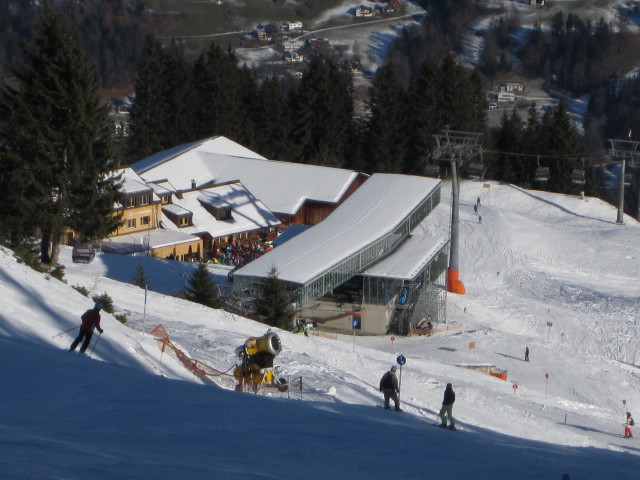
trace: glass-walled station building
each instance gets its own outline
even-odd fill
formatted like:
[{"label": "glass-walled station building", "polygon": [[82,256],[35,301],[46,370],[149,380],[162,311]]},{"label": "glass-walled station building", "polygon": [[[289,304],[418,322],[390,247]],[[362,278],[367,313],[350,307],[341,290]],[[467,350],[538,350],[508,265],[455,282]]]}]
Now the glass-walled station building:
[{"label": "glass-walled station building", "polygon": [[440,202],[441,180],[424,177],[389,174],[374,174],[324,221],[308,229],[233,274],[234,296],[248,306],[260,293],[264,282],[274,268],[279,279],[284,282],[299,319],[317,323],[319,329],[350,332],[355,326],[361,333],[382,334],[389,332],[409,333],[418,323],[427,319],[435,323],[446,321],[446,304],[445,277],[448,263],[449,241],[448,233],[439,238],[423,233],[424,228],[418,228]]}]

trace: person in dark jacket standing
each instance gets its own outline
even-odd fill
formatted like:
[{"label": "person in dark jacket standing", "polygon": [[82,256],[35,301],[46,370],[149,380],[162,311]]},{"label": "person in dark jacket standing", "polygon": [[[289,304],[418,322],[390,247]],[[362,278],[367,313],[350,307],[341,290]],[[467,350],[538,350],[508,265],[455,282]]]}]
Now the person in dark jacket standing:
[{"label": "person in dark jacket standing", "polygon": [[440,427],[447,428],[447,418],[448,416],[449,428],[455,431],[455,421],[452,415],[452,408],[455,401],[455,394],[452,388],[452,384],[448,383],[445,390],[444,397],[441,409],[439,414],[441,421]]},{"label": "person in dark jacket standing", "polygon": [[528,362],[529,360],[529,349],[530,348],[526,347],[525,352],[524,360]]},{"label": "person in dark jacket standing", "polygon": [[99,313],[103,306],[102,302],[96,302],[93,308],[88,310],[81,316],[82,324],[80,328],[79,334],[70,346],[69,351],[74,351],[78,344],[85,339],[80,349],[80,353],[85,353],[92,339],[94,329],[96,329],[102,334],[103,330],[100,326],[100,315]]},{"label": "person in dark jacket standing", "polygon": [[384,395],[384,407],[386,410],[390,409],[390,399],[393,399],[395,404],[395,411],[398,412],[402,411],[400,408],[398,395],[399,391],[398,380],[396,374],[397,366],[392,366],[390,370],[384,374],[380,382],[380,390]]}]

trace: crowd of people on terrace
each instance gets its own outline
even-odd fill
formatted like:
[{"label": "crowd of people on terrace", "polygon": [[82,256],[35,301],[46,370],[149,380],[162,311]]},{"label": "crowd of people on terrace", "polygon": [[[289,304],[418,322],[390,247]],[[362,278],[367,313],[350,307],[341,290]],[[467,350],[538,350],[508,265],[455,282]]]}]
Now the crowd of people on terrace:
[{"label": "crowd of people on terrace", "polygon": [[226,246],[220,247],[217,242],[214,242],[209,253],[209,261],[213,263],[238,267],[243,266],[261,256],[272,248],[256,242],[248,244],[243,244],[239,243],[234,240]]}]

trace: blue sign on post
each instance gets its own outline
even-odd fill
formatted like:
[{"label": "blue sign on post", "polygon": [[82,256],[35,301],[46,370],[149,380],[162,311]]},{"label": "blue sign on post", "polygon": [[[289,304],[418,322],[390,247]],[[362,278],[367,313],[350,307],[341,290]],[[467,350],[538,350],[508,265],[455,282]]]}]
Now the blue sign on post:
[{"label": "blue sign on post", "polygon": [[403,365],[406,363],[406,357],[402,354],[398,356],[396,360],[398,364],[402,366]]}]

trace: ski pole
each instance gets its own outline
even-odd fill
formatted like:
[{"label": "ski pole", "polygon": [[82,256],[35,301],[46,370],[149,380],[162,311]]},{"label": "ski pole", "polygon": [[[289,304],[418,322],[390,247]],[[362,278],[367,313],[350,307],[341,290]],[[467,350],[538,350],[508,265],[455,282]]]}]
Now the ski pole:
[{"label": "ski pole", "polygon": [[73,327],[69,329],[59,333],[51,337],[51,338],[55,338],[74,329],[78,327],[73,326],[75,327]]},{"label": "ski pole", "polygon": [[96,341],[93,346],[89,356],[91,357],[92,354],[95,349],[95,348],[101,337],[101,333],[99,333],[99,335]]}]

